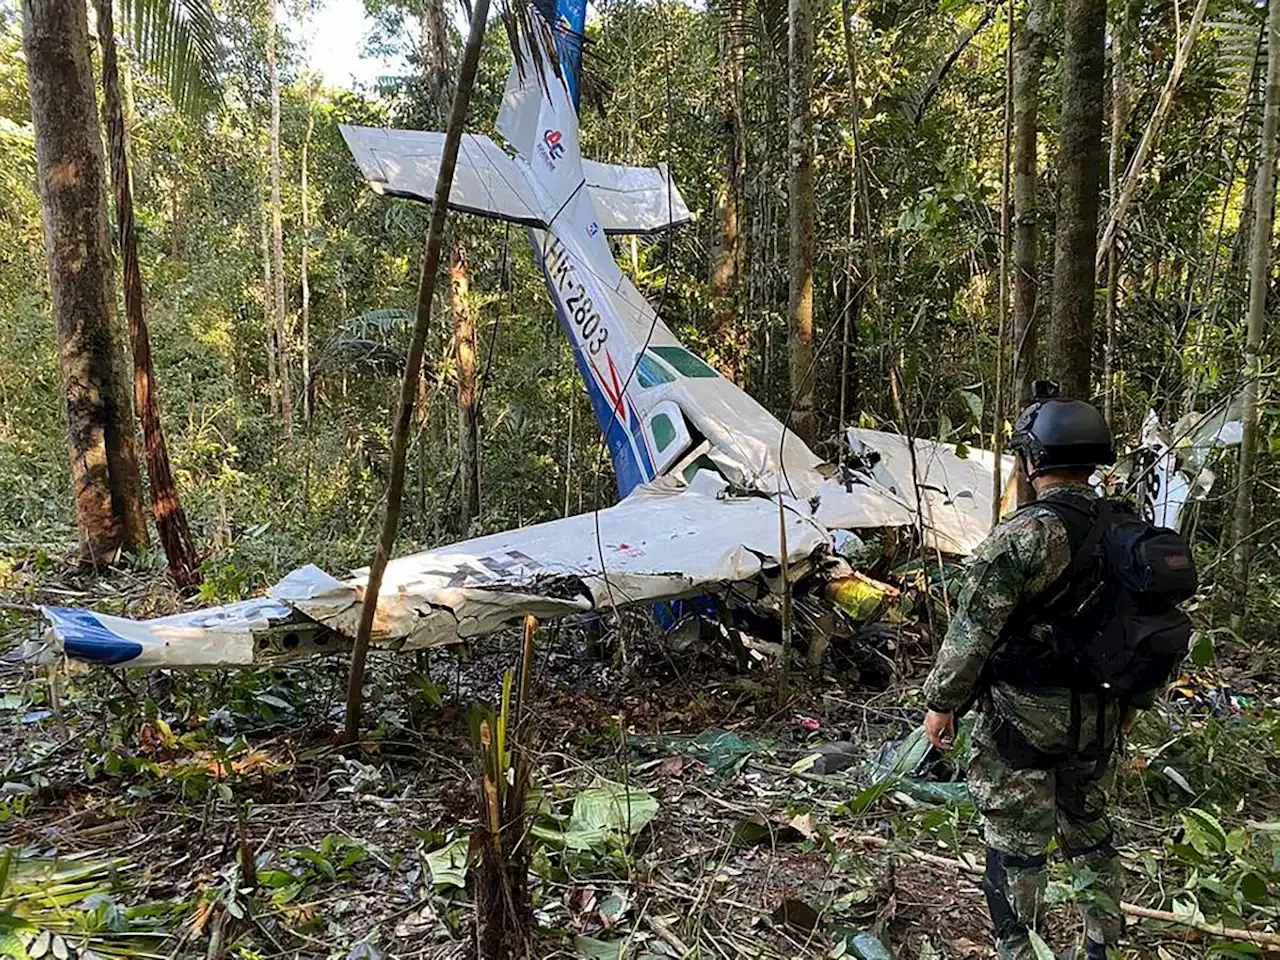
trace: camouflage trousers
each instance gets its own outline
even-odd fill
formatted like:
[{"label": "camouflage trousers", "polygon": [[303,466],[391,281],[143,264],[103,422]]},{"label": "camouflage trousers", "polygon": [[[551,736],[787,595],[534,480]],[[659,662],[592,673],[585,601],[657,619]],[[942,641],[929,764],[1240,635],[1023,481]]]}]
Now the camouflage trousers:
[{"label": "camouflage trousers", "polygon": [[998,955],[1006,960],[1035,960],[1027,929],[1041,930],[1048,874],[1047,851],[1056,836],[1060,853],[1097,875],[1081,901],[1086,937],[1098,944],[1117,945],[1123,923],[1118,911],[1122,880],[1118,860],[1111,844],[1111,826],[1106,816],[1107,794],[1112,780],[1112,762],[1063,758],[1043,768],[1019,768],[1023,762],[1011,763],[997,736],[1000,720],[989,708],[978,715],[971,739],[968,780],[970,794],[982,817],[988,851],[985,889],[996,929]]}]

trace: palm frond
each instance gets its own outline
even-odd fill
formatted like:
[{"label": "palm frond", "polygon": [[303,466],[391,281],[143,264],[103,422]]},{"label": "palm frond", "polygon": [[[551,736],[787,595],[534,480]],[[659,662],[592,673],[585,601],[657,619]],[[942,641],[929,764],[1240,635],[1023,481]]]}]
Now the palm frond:
[{"label": "palm frond", "polygon": [[342,322],[339,327],[338,337],[342,339],[355,340],[374,340],[385,343],[388,338],[394,340],[412,331],[415,318],[413,311],[400,308],[377,308],[352,317]]},{"label": "palm frond", "polygon": [[146,72],[163,81],[175,106],[188,115],[201,115],[214,107],[220,98],[218,71],[221,55],[216,16],[210,0],[120,0],[120,27]]},{"label": "palm frond", "polygon": [[1244,1],[1224,10],[1217,19],[1207,22],[1206,26],[1214,32],[1215,50],[1212,68],[1216,74],[1215,88],[1228,100],[1228,109],[1241,110],[1258,94],[1261,75],[1260,66],[1266,60],[1266,35],[1263,12]]}]

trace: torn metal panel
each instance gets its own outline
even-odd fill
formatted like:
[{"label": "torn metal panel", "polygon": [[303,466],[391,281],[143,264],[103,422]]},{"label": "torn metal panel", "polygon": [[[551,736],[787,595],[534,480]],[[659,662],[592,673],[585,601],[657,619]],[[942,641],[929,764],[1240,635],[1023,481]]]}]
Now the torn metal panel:
[{"label": "torn metal panel", "polygon": [[[485,537],[392,561],[387,568],[378,603],[375,636],[405,649],[437,646],[518,623],[527,613],[545,618],[687,596],[758,576],[767,561],[778,562],[778,504],[762,497],[724,497],[693,489],[646,488],[612,508]],[[343,634],[355,635],[365,572],[343,583],[312,568],[303,568],[271,589],[271,595]],[[829,542],[825,532],[806,517],[788,509],[788,560],[800,561]]]},{"label": "torn metal panel", "polygon": [[[926,543],[944,552],[963,555],[971,553],[990,532],[994,458],[989,452],[970,450],[968,458],[960,458],[952,445],[859,428],[849,428],[848,440],[853,451],[869,461],[872,477],[907,508],[914,519],[917,509],[916,489],[918,485]],[[1014,459],[1005,455],[1002,459],[1003,477],[1013,477]],[[911,462],[913,445],[915,465]]]},{"label": "torn metal panel", "polygon": [[229,605],[143,621],[136,621],[85,610],[47,606],[41,609],[63,654],[82,661],[143,667],[206,667],[237,666],[288,660],[342,648],[341,640],[319,624],[300,615],[291,607],[267,596]]},{"label": "torn metal panel", "polygon": [[820,481],[817,493],[817,502],[813,515],[814,519],[827,529],[836,530],[868,529],[909,526],[914,524],[914,512],[895,495],[880,487],[871,485],[859,479],[842,480],[835,476]]},{"label": "torn metal panel", "polygon": [[[464,542],[394,560],[388,566],[378,605],[373,643],[387,649],[410,650],[448,644],[484,635],[533,615],[542,619],[701,594],[765,576],[780,567],[778,502],[761,496],[734,497],[704,472],[688,489],[670,480],[644,487],[615,507]],[[356,635],[366,573],[342,582],[312,565],[296,570],[270,589],[268,597],[208,610],[140,622],[81,610],[46,608],[55,646],[70,656],[99,663],[175,667],[243,666],[304,656],[344,646]],[[808,568],[804,561],[828,547],[830,537],[798,504],[785,505],[788,563],[794,577]]]}]

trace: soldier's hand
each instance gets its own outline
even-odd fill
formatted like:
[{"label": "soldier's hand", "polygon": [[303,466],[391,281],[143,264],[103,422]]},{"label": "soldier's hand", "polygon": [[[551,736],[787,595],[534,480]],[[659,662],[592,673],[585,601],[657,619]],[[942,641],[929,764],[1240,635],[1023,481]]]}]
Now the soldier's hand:
[{"label": "soldier's hand", "polygon": [[954,741],[955,730],[954,715],[949,712],[938,712],[930,710],[925,714],[924,729],[925,735],[929,742],[941,750],[948,750]]}]

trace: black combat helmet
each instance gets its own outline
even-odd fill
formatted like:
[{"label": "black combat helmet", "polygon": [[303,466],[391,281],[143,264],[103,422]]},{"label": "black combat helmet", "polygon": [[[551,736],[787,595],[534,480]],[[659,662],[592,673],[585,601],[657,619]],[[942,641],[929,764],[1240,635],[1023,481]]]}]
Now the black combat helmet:
[{"label": "black combat helmet", "polygon": [[1113,436],[1107,422],[1097,408],[1084,401],[1060,397],[1058,385],[1051,381],[1036,381],[1033,390],[1034,401],[1018,416],[1010,442],[1011,449],[1022,454],[1032,478],[1056,468],[1089,467],[1114,463],[1116,458]]}]

